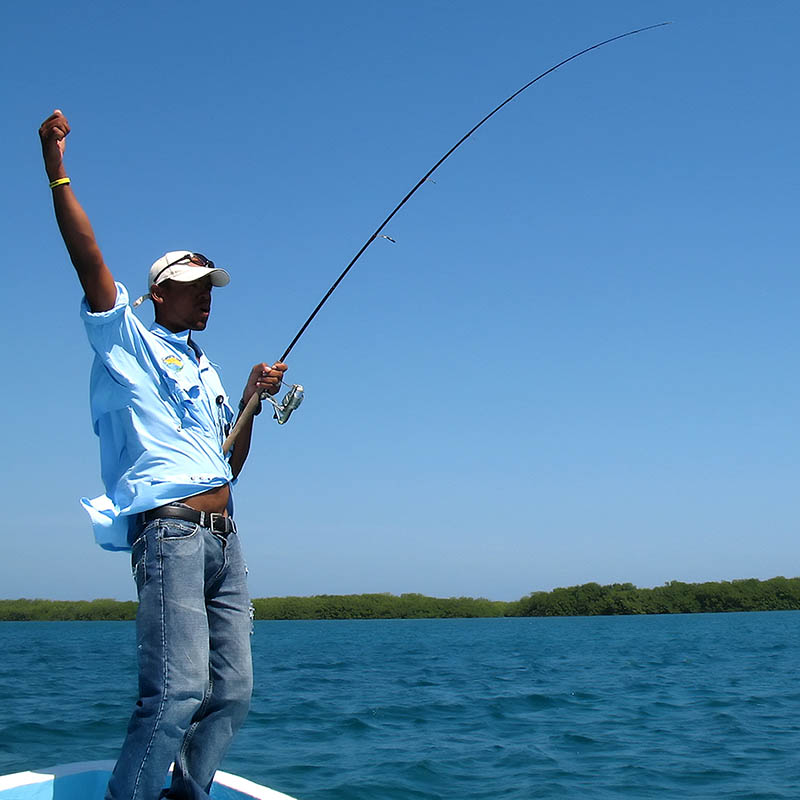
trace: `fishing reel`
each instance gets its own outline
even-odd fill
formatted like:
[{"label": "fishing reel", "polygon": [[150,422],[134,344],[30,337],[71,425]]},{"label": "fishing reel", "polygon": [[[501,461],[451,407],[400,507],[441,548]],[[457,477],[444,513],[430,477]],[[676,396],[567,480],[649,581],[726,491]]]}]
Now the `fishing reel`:
[{"label": "fishing reel", "polygon": [[300,406],[304,398],[304,390],[302,385],[293,385],[280,402],[279,402],[266,392],[262,392],[261,397],[262,401],[267,400],[274,408],[274,413],[273,418],[277,420],[278,424],[285,424],[291,416],[292,412]]}]

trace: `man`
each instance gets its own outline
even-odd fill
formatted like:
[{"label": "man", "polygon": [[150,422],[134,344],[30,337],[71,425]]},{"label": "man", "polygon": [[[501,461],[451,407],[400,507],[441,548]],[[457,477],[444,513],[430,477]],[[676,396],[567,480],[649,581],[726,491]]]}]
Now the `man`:
[{"label": "man", "polygon": [[[106,800],[207,799],[213,776],[248,709],[252,683],[250,647],[250,603],[246,585],[246,571],[232,514],[231,483],[242,470],[249,449],[253,418],[241,429],[229,459],[221,448],[235,416],[216,372],[191,335],[206,328],[210,313],[212,288],[227,285],[230,275],[200,254],[177,250],[159,258],[149,270],[149,296],[155,307],[155,323],[148,329],[133,315],[124,285],[116,283],[101,254],[88,219],[73,192],[64,165],[65,140],[71,128],[58,109],[40,127],[40,137],[58,225],[85,294],[81,312],[95,356],[90,382],[93,427],[100,439],[102,476],[106,495],[82,502],[92,518],[97,541],[106,549],[130,551],[139,600],[137,627],[140,695],[106,794]],[[254,393],[277,393],[286,365],[255,364],[243,391],[240,411]],[[170,789],[162,790],[171,761],[176,762]]]}]

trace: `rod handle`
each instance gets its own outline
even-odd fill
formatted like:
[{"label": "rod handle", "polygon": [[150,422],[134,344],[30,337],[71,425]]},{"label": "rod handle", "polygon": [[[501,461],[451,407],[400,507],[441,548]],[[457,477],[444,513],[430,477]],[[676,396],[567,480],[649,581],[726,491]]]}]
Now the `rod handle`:
[{"label": "rod handle", "polygon": [[231,449],[236,438],[243,428],[252,418],[255,414],[260,404],[259,392],[254,392],[251,396],[238,418],[235,424],[227,437],[224,441],[222,447],[223,455],[227,455]]}]

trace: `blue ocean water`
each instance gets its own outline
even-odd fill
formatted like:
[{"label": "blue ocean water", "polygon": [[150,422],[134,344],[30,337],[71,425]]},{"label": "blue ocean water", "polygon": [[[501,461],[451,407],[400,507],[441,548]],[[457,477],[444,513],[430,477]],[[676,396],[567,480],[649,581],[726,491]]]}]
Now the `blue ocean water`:
[{"label": "blue ocean water", "polygon": [[[800,611],[744,614],[528,619],[257,622],[253,644],[257,678],[252,711],[223,768],[305,800],[385,800],[579,798],[800,798]],[[115,758],[135,695],[133,623],[0,623],[0,774],[71,761]]]}]

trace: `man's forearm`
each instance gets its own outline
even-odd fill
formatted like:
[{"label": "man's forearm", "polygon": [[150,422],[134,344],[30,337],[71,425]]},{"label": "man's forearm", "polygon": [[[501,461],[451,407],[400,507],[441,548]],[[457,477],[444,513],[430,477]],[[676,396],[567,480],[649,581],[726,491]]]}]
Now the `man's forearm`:
[{"label": "man's forearm", "polygon": [[243,425],[240,431],[237,435],[229,461],[234,478],[238,477],[248,456],[250,448],[254,418],[252,415],[249,420]]},{"label": "man's forearm", "polygon": [[72,262],[82,283],[84,275],[89,276],[99,271],[104,262],[89,219],[74,194],[71,185],[62,185],[53,189],[53,203],[58,226]]},{"label": "man's forearm", "polygon": [[92,311],[105,311],[113,307],[116,299],[116,289],[113,278],[105,263],[88,217],[76,197],[70,185],[64,185],[53,188],[53,202],[57,223],[68,252]]}]

